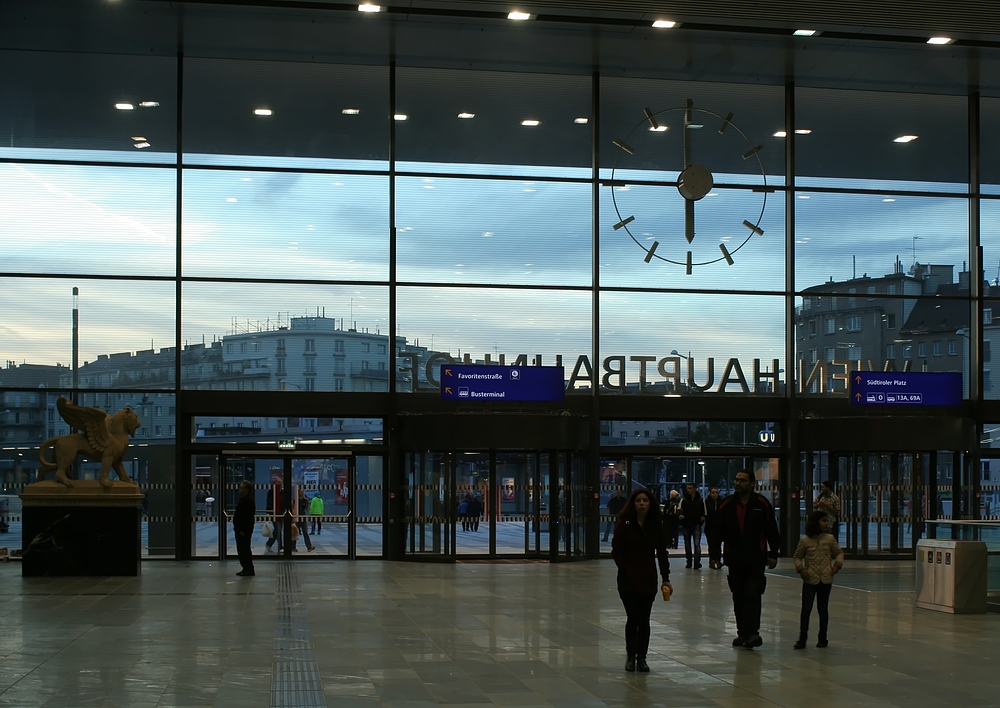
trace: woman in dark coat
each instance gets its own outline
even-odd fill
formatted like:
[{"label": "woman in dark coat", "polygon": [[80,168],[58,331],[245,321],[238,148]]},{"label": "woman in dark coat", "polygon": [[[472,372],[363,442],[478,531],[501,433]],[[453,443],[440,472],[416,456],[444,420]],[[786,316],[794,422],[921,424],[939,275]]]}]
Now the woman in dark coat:
[{"label": "woman in dark coat", "polygon": [[[619,517],[612,543],[612,555],[618,568],[617,587],[627,615],[625,631],[627,656],[626,671],[649,672],[646,656],[650,637],[650,613],[658,588],[672,588],[669,579],[669,564],[661,513],[652,493],[647,489],[636,489],[630,496]],[[657,559],[663,585],[657,585]]]}]

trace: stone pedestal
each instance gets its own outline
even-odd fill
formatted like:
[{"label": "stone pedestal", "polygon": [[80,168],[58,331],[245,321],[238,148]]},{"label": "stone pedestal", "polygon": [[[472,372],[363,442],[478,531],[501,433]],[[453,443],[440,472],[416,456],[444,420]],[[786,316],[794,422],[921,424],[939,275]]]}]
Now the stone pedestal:
[{"label": "stone pedestal", "polygon": [[71,489],[50,480],[28,485],[21,496],[23,504],[22,577],[55,576],[138,576],[141,571],[141,505],[144,497],[137,485],[116,481],[112,487],[104,488],[96,481],[77,481]]}]

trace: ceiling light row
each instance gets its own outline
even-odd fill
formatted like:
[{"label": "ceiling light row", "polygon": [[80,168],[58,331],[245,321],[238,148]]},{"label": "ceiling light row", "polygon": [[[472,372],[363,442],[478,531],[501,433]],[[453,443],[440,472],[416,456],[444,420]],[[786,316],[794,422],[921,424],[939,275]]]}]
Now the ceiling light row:
[{"label": "ceiling light row", "polygon": [[[531,13],[518,10],[512,10],[507,14],[507,19],[514,21],[526,21],[536,19],[536,15]],[[363,3],[358,5],[358,11],[368,13],[379,13],[382,9],[381,5],[370,3]],[[674,20],[658,19],[651,24],[655,28],[673,28],[679,25]]]},{"label": "ceiling light row", "polygon": [[[953,38],[945,36],[935,36],[926,40],[926,44],[937,45],[947,45],[954,42]],[[821,35],[820,31],[813,29],[797,29],[792,32],[793,36],[802,37],[811,37]]]},{"label": "ceiling light row", "polygon": [[[798,135],[808,135],[813,132],[811,129],[801,128],[799,129],[795,129],[794,133]],[[782,130],[774,132],[772,137],[783,138],[787,137],[787,132]]]},{"label": "ceiling light row", "polygon": [[[114,103],[114,107],[119,110],[125,110],[130,111],[135,109],[135,104],[124,102]],[[160,104],[156,101],[143,101],[138,104],[140,108],[147,108],[158,107]]]}]

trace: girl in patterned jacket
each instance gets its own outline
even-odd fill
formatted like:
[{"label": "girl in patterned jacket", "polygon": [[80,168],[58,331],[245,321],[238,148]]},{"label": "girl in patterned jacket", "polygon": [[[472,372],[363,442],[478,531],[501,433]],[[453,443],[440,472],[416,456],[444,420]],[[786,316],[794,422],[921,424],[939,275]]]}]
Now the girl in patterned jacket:
[{"label": "girl in patterned jacket", "polygon": [[820,621],[820,626],[817,647],[824,648],[828,646],[827,634],[829,621],[828,604],[834,576],[843,567],[844,553],[834,536],[829,533],[830,527],[829,517],[826,512],[818,510],[809,515],[806,525],[806,535],[801,538],[794,553],[794,565],[803,580],[802,602],[799,639],[794,646],[795,649],[804,649],[808,633],[808,626],[814,600],[818,600],[817,604]]}]

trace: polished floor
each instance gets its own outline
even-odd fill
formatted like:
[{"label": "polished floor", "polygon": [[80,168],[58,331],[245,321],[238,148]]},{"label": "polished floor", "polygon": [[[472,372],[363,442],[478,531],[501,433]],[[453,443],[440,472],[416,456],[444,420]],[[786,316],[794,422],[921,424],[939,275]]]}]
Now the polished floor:
[{"label": "polished floor", "polygon": [[733,621],[724,571],[688,570],[674,560],[674,599],[654,605],[649,675],[623,672],[623,614],[616,592],[613,562],[416,564],[391,562],[261,559],[255,579],[236,578],[236,562],[146,562],[140,578],[82,579],[22,579],[18,563],[0,564],[0,706],[36,707],[113,706],[304,706],[423,708],[427,706],[557,706],[786,707],[1000,706],[996,677],[1000,664],[1000,615],[955,616],[914,609],[914,593],[904,590],[912,565],[898,562],[851,564],[832,594],[831,647],[795,651],[801,582],[789,575],[786,560],[767,581],[762,649],[732,649]]}]

